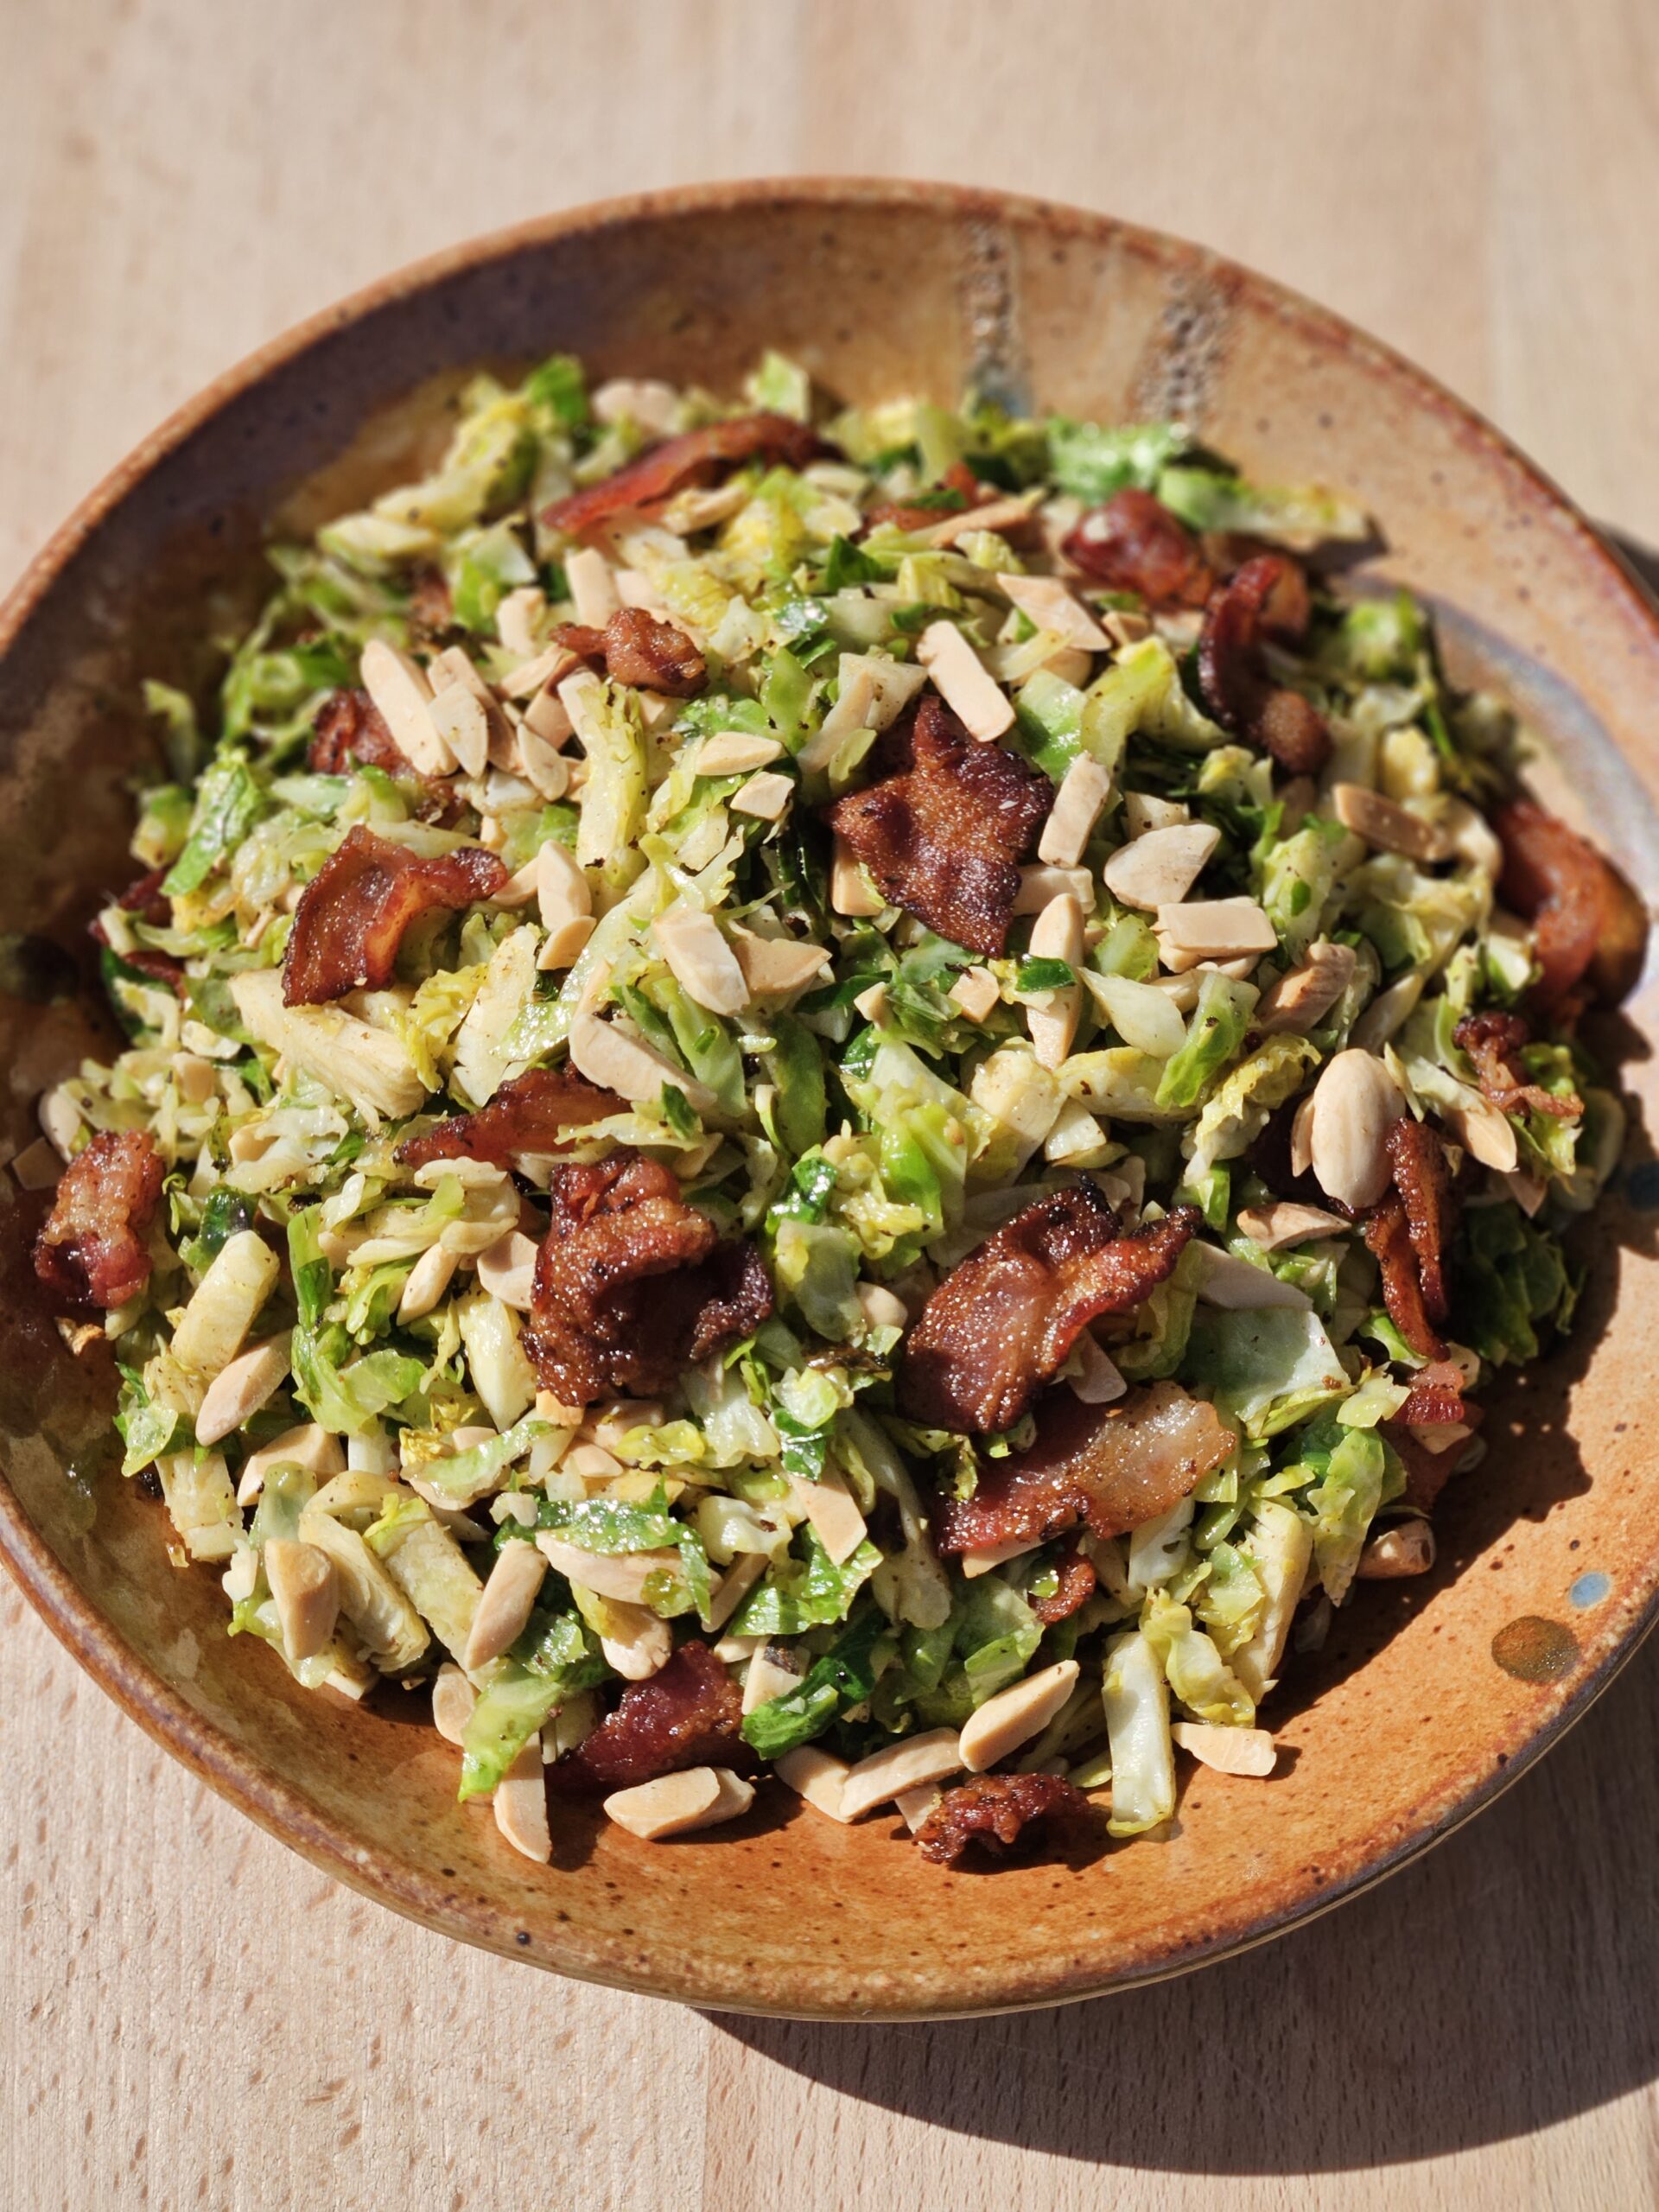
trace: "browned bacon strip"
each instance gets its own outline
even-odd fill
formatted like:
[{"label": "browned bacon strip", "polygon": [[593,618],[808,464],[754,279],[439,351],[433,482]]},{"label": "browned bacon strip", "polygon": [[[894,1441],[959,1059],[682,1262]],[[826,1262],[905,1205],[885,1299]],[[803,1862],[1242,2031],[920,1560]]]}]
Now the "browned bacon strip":
[{"label": "browned bacon strip", "polygon": [[1196,538],[1183,523],[1148,492],[1128,487],[1084,514],[1063,542],[1062,551],[1092,582],[1116,590],[1137,592],[1152,609],[1205,607],[1216,582]]},{"label": "browned bacon strip", "polygon": [[308,753],[308,766],[315,773],[346,774],[353,765],[378,767],[394,776],[413,777],[417,772],[392,737],[389,728],[365,690],[353,689],[334,691],[318,711]]},{"label": "browned bacon strip", "polygon": [[1395,1418],[1410,1426],[1439,1426],[1466,1421],[1470,1414],[1479,1410],[1470,1406],[1463,1396],[1460,1370],[1449,1362],[1435,1362],[1419,1371]]},{"label": "browned bacon strip", "polygon": [[576,536],[614,515],[663,501],[690,485],[711,482],[719,473],[755,459],[799,468],[832,451],[809,427],[781,415],[762,412],[711,424],[660,443],[608,477],[544,508],[541,519],[548,527]]},{"label": "browned bacon strip", "polygon": [[1174,1382],[1159,1382],[1138,1389],[1116,1407],[1088,1406],[1065,1389],[1051,1392],[1037,1409],[1037,1438],[1027,1452],[1001,1459],[980,1458],[976,1489],[967,1500],[939,1499],[934,1510],[935,1546],[943,1555],[981,1549],[1021,1538],[1037,1543],[1082,1522],[1099,1538],[1120,1534],[1170,1510],[1233,1449],[1236,1440],[1207,1402],[1193,1398]]},{"label": "browned bacon strip", "polygon": [[1119,1236],[1116,1217],[1095,1185],[1084,1180],[1035,1202],[969,1254],[931,1296],[906,1344],[898,1383],[899,1402],[908,1418],[929,1427],[964,1433],[997,1433],[1019,1421],[1039,1389],[1058,1371],[1084,1325],[1104,1313],[1132,1312],[1169,1275],[1201,1219],[1197,1209],[1186,1206],[1128,1235]]},{"label": "browned bacon strip", "polygon": [[1408,1224],[1406,1204],[1396,1191],[1390,1190],[1366,1218],[1363,1231],[1365,1243],[1378,1262],[1385,1306],[1391,1320],[1407,1344],[1421,1356],[1435,1360],[1445,1358],[1446,1347],[1428,1318],[1422,1281]]},{"label": "browned bacon strip", "polygon": [[142,1292],[151,1274],[151,1261],[143,1239],[159,1203],[163,1177],[162,1160],[148,1131],[100,1132],[68,1166],[59,1183],[52,1211],[36,1239],[33,1255],[37,1275],[48,1288],[69,1301],[112,1309]]},{"label": "browned bacon strip", "polygon": [[912,718],[888,731],[876,756],[877,781],[825,809],[825,819],[871,872],[885,896],[956,944],[989,957],[1001,955],[1020,887],[1019,861],[1052,805],[1055,792],[1048,779],[995,743],[977,743],[941,700],[930,693]]},{"label": "browned bacon strip", "polygon": [[1421,1280],[1423,1306],[1431,1323],[1444,1324],[1449,1313],[1449,1300],[1446,1281],[1446,1259],[1455,1226],[1457,1205],[1445,1147],[1436,1132],[1406,1114],[1391,1123],[1386,1139],[1395,1185],[1404,1205],[1407,1230]]},{"label": "browned bacon strip", "polygon": [[283,965],[283,1001],[289,1007],[327,1002],[359,988],[382,988],[391,981],[403,936],[416,919],[433,908],[459,909],[495,895],[509,879],[501,859],[483,847],[464,847],[441,855],[421,857],[357,824],[304,890],[296,912]]},{"label": "browned bacon strip", "polygon": [[741,1695],[725,1668],[706,1644],[695,1639],[681,1645],[656,1675],[625,1688],[619,1701],[576,1749],[549,1770],[556,1786],[613,1790],[685,1768],[714,1762],[727,1767],[751,1763],[741,1733]]},{"label": "browned bacon strip", "polygon": [[1058,1587],[1051,1596],[1029,1598],[1030,1609],[1043,1626],[1051,1626],[1075,1613],[1095,1592],[1098,1580],[1093,1565],[1074,1541],[1065,1548],[1056,1563]]},{"label": "browned bacon strip", "polygon": [[630,607],[619,609],[602,629],[575,623],[558,625],[550,632],[549,643],[605,667],[607,673],[616,681],[673,696],[689,696],[702,687],[708,675],[704,656],[689,635],[673,622],[658,619],[643,608]]},{"label": "browned bacon strip", "polygon": [[1313,774],[1322,767],[1330,753],[1330,734],[1323,715],[1302,696],[1274,683],[1263,651],[1263,631],[1281,626],[1293,597],[1293,564],[1282,555],[1265,555],[1249,562],[1210,597],[1198,651],[1200,686],[1208,706],[1223,725],[1264,749],[1291,774]]},{"label": "browned bacon strip", "polygon": [[975,1839],[993,1847],[1013,1846],[1027,1826],[1055,1816],[1075,1816],[1088,1811],[1088,1801],[1077,1787],[1059,1776],[1033,1774],[981,1774],[944,1793],[916,1834],[916,1842],[922,1857],[936,1864],[954,1866]]},{"label": "browned bacon strip", "polygon": [[747,1241],[721,1246],[714,1223],[683,1201],[678,1184],[666,1167],[621,1147],[601,1163],[560,1166],[551,1179],[551,1228],[537,1257],[531,1318],[522,1340],[543,1385],[566,1405],[587,1405],[618,1394],[647,1395],[670,1388],[688,1366],[758,1325],[772,1310],[772,1284],[759,1255]]},{"label": "browned bacon strip", "polygon": [[1567,1012],[1581,983],[1587,982],[1597,1001],[1615,1005],[1635,986],[1645,958],[1649,922],[1646,906],[1624,877],[1592,846],[1535,802],[1522,798],[1505,805],[1493,819],[1505,856],[1499,887],[1503,902],[1533,925],[1535,953],[1542,973],[1531,995],[1540,1008]]},{"label": "browned bacon strip", "polygon": [[468,1158],[508,1167],[520,1155],[556,1154],[572,1142],[571,1131],[626,1110],[621,1098],[563,1069],[535,1069],[502,1084],[488,1104],[476,1112],[448,1117],[424,1134],[405,1139],[397,1148],[396,1158],[402,1166],[417,1166],[439,1159]]},{"label": "browned bacon strip", "polygon": [[[160,888],[167,869],[158,868],[137,880],[113,902],[120,910],[155,927],[168,927],[172,920],[170,901]],[[183,997],[188,984],[182,963],[175,957],[152,948],[137,947],[116,956],[124,967],[134,970]],[[108,950],[109,934],[100,916],[89,925],[89,932],[98,944]]]},{"label": "browned bacon strip", "polygon": [[1574,1095],[1557,1095],[1529,1079],[1520,1055],[1531,1038],[1530,1027],[1523,1017],[1510,1013],[1487,1011],[1465,1016],[1453,1029],[1453,1042],[1473,1060],[1478,1086],[1485,1097],[1504,1113],[1532,1111],[1566,1120],[1582,1114],[1582,1102]]}]

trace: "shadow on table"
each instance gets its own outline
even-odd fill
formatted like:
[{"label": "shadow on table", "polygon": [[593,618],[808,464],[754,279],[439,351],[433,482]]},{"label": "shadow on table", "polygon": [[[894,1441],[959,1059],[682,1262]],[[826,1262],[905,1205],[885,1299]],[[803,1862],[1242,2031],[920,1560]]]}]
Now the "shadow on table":
[{"label": "shadow on table", "polygon": [[1659,1791],[1659,1639],[1653,1640],[1552,1755],[1492,1808],[1421,1862],[1338,1911],[1268,1946],[1173,1981],[1055,2012],[937,2025],[865,2027],[721,2018],[714,2024],[778,2063],[845,2093],[966,2134],[1111,2166],[1231,2175],[1350,2169],[1415,2160],[1529,2133],[1618,2097],[1659,2075],[1659,1855],[1652,1846]]}]

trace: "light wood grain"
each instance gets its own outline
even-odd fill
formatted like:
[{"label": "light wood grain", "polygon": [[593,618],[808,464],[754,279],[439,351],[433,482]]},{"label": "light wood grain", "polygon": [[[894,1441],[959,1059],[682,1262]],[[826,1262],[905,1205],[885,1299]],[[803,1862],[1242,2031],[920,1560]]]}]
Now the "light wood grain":
[{"label": "light wood grain", "polygon": [[[202,1790],[113,1712],[7,1589],[2,1600],[6,1945],[0,1973],[0,2198],[8,2207],[512,2208],[561,2202],[692,2212],[887,2205],[1178,2208],[1646,2208],[1659,2196],[1654,2075],[1659,2069],[1659,1647],[1648,1651],[1545,1767],[1424,1864],[1311,1929],[1197,1977],[1059,2014],[932,2029],[868,2031],[717,2021],[540,1977],[434,1938],[334,1888]],[[1203,0],[295,0],[216,9],[183,0],[0,0],[0,574],[8,575],[108,464],[214,371],[279,327],[401,259],[545,207],[697,177],[797,169],[954,176],[1093,204],[1205,239],[1352,315],[1480,403],[1592,509],[1659,542],[1658,14],[1638,0],[1258,0],[1247,9]]]}]

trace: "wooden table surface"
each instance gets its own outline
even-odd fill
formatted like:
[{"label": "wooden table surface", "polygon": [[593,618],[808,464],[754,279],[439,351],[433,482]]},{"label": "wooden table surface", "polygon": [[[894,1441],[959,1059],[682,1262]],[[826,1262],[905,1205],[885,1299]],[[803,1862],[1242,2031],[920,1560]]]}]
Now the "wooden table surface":
[{"label": "wooden table surface", "polygon": [[[332,1885],[195,1784],[84,1680],[7,1585],[1,1594],[5,1921],[0,1979],[0,2202],[10,2208],[865,2208],[1303,2207],[1646,2208],[1659,2201],[1659,1639],[1559,1751],[1473,1827],[1371,1896],[1265,1949],[1178,1982],[1058,2013],[931,2029],[823,2028],[721,2019],[548,1979],[430,1936]],[[533,212],[620,191],[742,173],[900,173],[994,183],[1100,207],[1207,241],[1347,312],[1478,403],[1593,512],[1659,543],[1659,9],[1643,0],[0,0],[0,582],[136,438],[213,372],[286,324],[403,259]]]}]

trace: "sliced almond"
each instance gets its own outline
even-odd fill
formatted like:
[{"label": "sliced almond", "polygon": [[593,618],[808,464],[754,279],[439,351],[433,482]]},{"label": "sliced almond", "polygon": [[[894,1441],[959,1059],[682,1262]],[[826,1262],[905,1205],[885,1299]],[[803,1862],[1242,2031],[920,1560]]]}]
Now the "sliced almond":
[{"label": "sliced almond", "polygon": [[1356,970],[1357,955],[1353,948],[1323,939],[1310,946],[1302,962],[1275,981],[1264,993],[1255,1011],[1252,1026],[1266,1033],[1293,1032],[1304,1034],[1321,1020],[1347,989]]},{"label": "sliced almond", "polygon": [[1403,805],[1356,783],[1337,783],[1331,791],[1331,804],[1339,823],[1373,846],[1427,864],[1450,858],[1455,849],[1452,833]]},{"label": "sliced almond", "polygon": [[513,1309],[527,1313],[531,1306],[538,1246],[531,1237],[515,1229],[478,1254],[476,1264],[479,1282],[485,1290]]},{"label": "sliced almond", "polygon": [[1175,801],[1154,794],[1130,791],[1124,796],[1123,819],[1126,834],[1131,839],[1138,839],[1152,831],[1187,823],[1191,820],[1190,810],[1185,802]]},{"label": "sliced almond", "polygon": [[947,515],[944,520],[927,528],[924,534],[930,546],[946,547],[957,543],[963,537],[980,531],[1001,531],[1027,521],[1043,496],[1039,490],[1002,498],[977,507]]},{"label": "sliced almond", "polygon": [[1516,1129],[1508,1116],[1489,1101],[1470,1090],[1461,1104],[1443,1106],[1440,1112],[1447,1126],[1478,1161],[1502,1174],[1514,1172],[1519,1157]]},{"label": "sliced almond", "polygon": [[1002,1689],[978,1707],[962,1728],[960,1738],[961,1764],[970,1772],[984,1772],[1042,1732],[1068,1700],[1079,1675],[1077,1662],[1068,1658]]},{"label": "sliced almond", "polygon": [[589,546],[572,549],[565,556],[564,569],[578,624],[602,631],[622,604],[613,582],[611,567],[601,552]]},{"label": "sliced almond", "polygon": [[1178,1720],[1170,1725],[1173,1741],[1201,1764],[1213,1770],[1236,1777],[1265,1777],[1273,1772],[1277,1755],[1270,1732],[1261,1729]]},{"label": "sliced almond", "polygon": [[916,646],[918,661],[927,669],[938,690],[972,736],[982,742],[993,741],[1012,728],[1015,718],[1013,704],[983,665],[970,644],[954,623],[939,620],[923,631]]},{"label": "sliced almond", "polygon": [[1128,1384],[1122,1374],[1087,1327],[1077,1337],[1068,1365],[1073,1370],[1065,1376],[1075,1396],[1086,1404],[1101,1404],[1113,1402],[1127,1395]]},{"label": "sliced almond", "polygon": [[1415,971],[1408,973],[1377,995],[1364,1009],[1351,1028],[1349,1042],[1357,1047],[1376,1054],[1397,1033],[1421,997],[1425,978]]},{"label": "sliced almond", "polygon": [[1276,1307],[1309,1308],[1312,1302],[1306,1292],[1236,1255],[1211,1245],[1194,1243],[1197,1294],[1207,1303],[1225,1310],[1253,1310]]},{"label": "sliced almond", "polygon": [[764,1643],[752,1654],[746,1673],[741,1710],[746,1714],[800,1686],[800,1672],[780,1664],[772,1656]]},{"label": "sliced almond", "polygon": [[784,748],[777,739],[734,731],[714,732],[702,741],[691,756],[690,766],[698,777],[717,778],[762,770],[782,755]]},{"label": "sliced almond", "polygon": [[868,1534],[864,1516],[840,1472],[829,1465],[817,1481],[795,1475],[789,1478],[791,1495],[797,1506],[806,1516],[835,1565],[841,1566],[857,1550]]},{"label": "sliced almond", "polygon": [[1312,1241],[1349,1233],[1351,1225],[1345,1218],[1313,1206],[1292,1201],[1275,1201],[1263,1207],[1241,1210],[1236,1217],[1238,1228],[1262,1249],[1269,1251]]},{"label": "sliced almond", "polygon": [[967,1551],[960,1555],[958,1563],[965,1579],[977,1579],[1002,1565],[1036,1548],[1038,1540],[1021,1536],[1004,1540],[995,1544]]},{"label": "sliced almond", "polygon": [[453,682],[435,695],[428,712],[438,735],[468,775],[481,776],[487,770],[491,727],[486,711],[471,689]]},{"label": "sliced almond", "polygon": [[263,1548],[262,1560],[282,1630],[284,1654],[296,1665],[325,1650],[334,1632],[340,1610],[340,1596],[334,1564],[326,1553],[308,1543],[272,1537]]},{"label": "sliced almond", "polygon": [[1068,893],[1077,898],[1086,915],[1093,911],[1094,881],[1087,868],[1038,865],[1020,868],[1020,886],[1012,911],[1016,916],[1039,914],[1055,898]]},{"label": "sliced almond", "polygon": [[1109,643],[1107,634],[1087,607],[1079,601],[1062,578],[999,573],[994,579],[1001,590],[1039,630],[1050,632],[1065,644],[1091,652],[1106,650]]},{"label": "sliced almond", "polygon": [[629,421],[658,439],[671,435],[678,424],[679,396],[674,386],[658,379],[611,378],[598,386],[592,395],[591,406],[596,419],[608,425]]},{"label": "sliced almond", "polygon": [[1311,1093],[1297,1107],[1292,1119],[1289,1150],[1292,1176],[1299,1178],[1311,1172],[1312,1162],[1311,1139],[1313,1113],[1313,1098]]},{"label": "sliced almond", "polygon": [[521,657],[528,657],[537,651],[538,623],[547,610],[546,595],[538,585],[518,586],[504,595],[496,610],[497,637],[508,651]]},{"label": "sliced almond", "polygon": [[867,918],[883,912],[886,903],[879,891],[873,886],[855,855],[838,834],[833,843],[830,889],[832,911],[846,918]]},{"label": "sliced almond", "polygon": [[[1058,1068],[1068,1056],[1076,1035],[1081,1012],[1083,984],[1076,980],[1071,985],[1044,993],[1026,1006],[1027,1027],[1039,1064],[1052,1070]],[[1076,974],[1082,965],[1084,946],[1083,907],[1076,897],[1068,893],[1053,899],[1034,921],[1030,939],[1031,957],[1065,960]]]},{"label": "sliced almond", "polygon": [[533,1543],[517,1540],[503,1544],[480,1597],[461,1659],[468,1672],[474,1672],[501,1655],[516,1641],[527,1623],[547,1570],[547,1561]]},{"label": "sliced almond", "polygon": [[842,1784],[842,1818],[852,1821],[905,1790],[928,1783],[938,1782],[959,1770],[963,1764],[959,1734],[956,1730],[940,1728],[904,1739],[875,1752],[851,1766]]},{"label": "sliced almond", "polygon": [[1365,1546],[1355,1572],[1358,1579],[1402,1579],[1427,1573],[1433,1567],[1436,1554],[1435,1539],[1429,1522],[1415,1518],[1392,1527],[1374,1536]]},{"label": "sliced almond", "polygon": [[561,688],[577,672],[588,673],[580,658],[565,647],[555,645],[548,647],[512,670],[497,687],[510,700],[531,700],[546,691],[554,695],[568,717],[570,711]]},{"label": "sliced almond", "polygon": [[441,1243],[432,1246],[416,1260],[405,1281],[398,1307],[398,1319],[406,1321],[416,1319],[432,1311],[442,1299],[459,1264],[457,1255]]},{"label": "sliced almond", "polygon": [[727,1770],[704,1766],[663,1776],[605,1798],[603,1808],[611,1820],[643,1840],[659,1840],[690,1833],[738,1817],[753,1804],[753,1786]]},{"label": "sliced almond", "polygon": [[601,1637],[601,1654],[608,1664],[626,1681],[648,1680],[665,1665],[672,1654],[672,1636],[669,1623],[642,1604],[613,1601],[609,1605],[607,1628]]},{"label": "sliced almond", "polygon": [[285,1380],[289,1370],[290,1335],[286,1332],[242,1351],[213,1380],[205,1393],[194,1425],[197,1443],[205,1446],[216,1443],[236,1430],[265,1403]]},{"label": "sliced almond", "polygon": [[592,889],[586,874],[569,851],[555,838],[548,838],[535,855],[536,889],[539,914],[544,926],[550,931],[561,929],[571,921],[592,916]]},{"label": "sliced almond", "polygon": [[1313,1091],[1308,1140],[1311,1167],[1323,1192],[1356,1212],[1378,1203],[1392,1178],[1386,1141],[1389,1125],[1407,1110],[1402,1090],[1380,1058],[1351,1047],[1337,1054],[1325,1066]]},{"label": "sliced almond", "polygon": [[948,995],[964,1016],[976,1022],[983,1022],[1000,1003],[1000,987],[996,978],[988,968],[976,965],[960,974]]},{"label": "sliced almond", "polygon": [[939,1802],[942,1794],[937,1784],[926,1783],[899,1793],[894,1801],[895,1808],[912,1834],[917,1834]]},{"label": "sliced almond", "polygon": [[477,1691],[464,1671],[453,1662],[446,1662],[440,1669],[433,1684],[432,1706],[434,1724],[440,1736],[458,1748],[464,1744],[466,1729],[476,1701]]},{"label": "sliced almond", "polygon": [[1120,647],[1126,647],[1140,642],[1152,633],[1152,624],[1145,615],[1136,611],[1125,609],[1112,609],[1103,613],[1103,625],[1113,644]]},{"label": "sliced almond", "polygon": [[456,766],[454,757],[433,722],[429,709],[431,690],[425,674],[411,658],[378,638],[365,645],[359,669],[364,686],[401,750],[420,773],[435,776],[448,774]]},{"label": "sliced almond", "polygon": [[650,1046],[632,1031],[587,1013],[576,1015],[570,1027],[569,1052],[571,1063],[589,1081],[637,1103],[657,1103],[666,1083],[677,1086],[698,1114],[717,1104],[711,1092]]},{"label": "sliced almond", "polygon": [[584,950],[595,926],[591,916],[576,917],[550,931],[537,953],[537,966],[540,972],[558,972],[570,968]]},{"label": "sliced almond", "polygon": [[758,997],[789,995],[828,976],[832,963],[828,950],[819,945],[784,938],[764,938],[734,925],[731,932],[731,942],[750,995]]},{"label": "sliced almond", "polygon": [[810,1744],[779,1756],[773,1763],[773,1771],[818,1812],[844,1825],[847,1819],[842,1809],[842,1796],[849,1769],[846,1763]]},{"label": "sliced almond", "polygon": [[780,773],[764,772],[750,778],[731,798],[728,804],[733,812],[776,823],[786,811],[797,789],[794,779]]},{"label": "sliced almond", "polygon": [[1039,861],[1070,867],[1079,862],[1098,818],[1111,795],[1111,772],[1089,753],[1079,753],[1068,766],[1053,807],[1043,829],[1038,849]]},{"label": "sliced almond", "polygon": [[678,1550],[666,1548],[613,1554],[587,1551],[544,1531],[534,1540],[548,1562],[575,1586],[590,1589],[604,1598],[637,1605],[644,1602],[647,1585],[652,1576],[679,1572],[680,1556]]},{"label": "sliced almond", "polygon": [[1166,965],[1172,964],[1172,956],[1192,965],[1200,961],[1227,961],[1243,955],[1259,955],[1273,949],[1277,941],[1273,925],[1259,905],[1244,897],[1160,906],[1155,925]]},{"label": "sliced almond", "polygon": [[656,941],[671,972],[690,997],[698,1004],[718,1014],[736,1014],[749,1002],[749,990],[737,957],[710,913],[680,900],[658,917],[652,927]]},{"label": "sliced almond", "polygon": [[736,1611],[743,1598],[764,1573],[768,1562],[765,1553],[739,1554],[711,1592],[707,1630],[711,1633],[723,1626]]},{"label": "sliced almond", "polygon": [[493,1792],[492,1805],[498,1830],[516,1852],[537,1863],[548,1864],[551,1855],[545,1778],[539,1740],[533,1736],[522,1748],[513,1764]]},{"label": "sliced almond", "polygon": [[[1183,902],[1219,843],[1219,831],[1211,823],[1190,823],[1148,830],[1115,852],[1103,866],[1103,875],[1107,889],[1119,903],[1152,912]],[[1250,903],[1225,901],[1211,905]]]},{"label": "sliced almond", "polygon": [[569,785],[569,764],[559,758],[559,750],[573,734],[574,726],[552,681],[538,688],[522,707],[523,722],[519,733],[519,757],[524,773],[545,798],[562,798]]},{"label": "sliced almond", "polygon": [[855,1287],[855,1294],[866,1323],[872,1327],[905,1327],[908,1321],[908,1313],[903,1301],[884,1286],[861,1281]]},{"label": "sliced almond", "polygon": [[266,1472],[273,1466],[293,1464],[320,1476],[331,1476],[345,1470],[346,1456],[339,1437],[313,1422],[293,1427],[246,1457],[238,1482],[237,1503],[245,1507],[259,1497]]},{"label": "sliced almond", "polygon": [[879,1027],[886,1020],[888,1008],[888,995],[885,982],[878,982],[855,995],[851,1003],[868,1022]]}]

